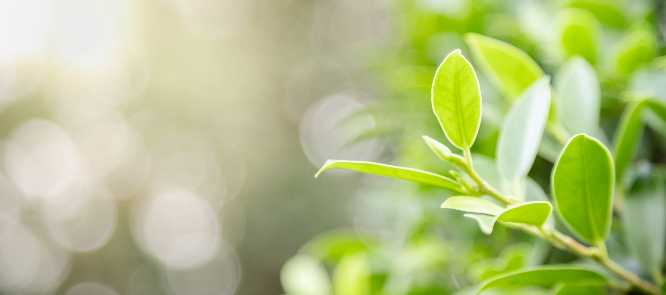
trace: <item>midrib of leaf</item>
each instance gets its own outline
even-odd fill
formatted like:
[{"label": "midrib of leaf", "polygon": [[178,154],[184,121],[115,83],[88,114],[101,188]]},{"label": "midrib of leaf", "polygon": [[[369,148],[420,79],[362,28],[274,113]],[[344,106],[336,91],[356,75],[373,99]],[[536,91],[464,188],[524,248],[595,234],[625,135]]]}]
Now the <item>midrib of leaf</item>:
[{"label": "midrib of leaf", "polygon": [[590,217],[590,222],[592,229],[593,235],[596,240],[600,235],[596,232],[596,225],[593,214],[592,209],[591,195],[589,186],[588,175],[587,161],[586,157],[585,144],[584,139],[581,143],[581,147],[583,160],[583,170],[584,174],[583,177],[585,185],[586,195],[586,200],[588,204],[587,210]]},{"label": "midrib of leaf", "polygon": [[456,58],[454,70],[455,68],[455,78],[456,97],[456,101],[458,116],[459,126],[459,130],[463,144],[463,148],[467,148],[467,142],[465,138],[465,134],[463,124],[463,116],[461,108],[462,101],[459,88],[459,69],[458,65],[460,58]]}]

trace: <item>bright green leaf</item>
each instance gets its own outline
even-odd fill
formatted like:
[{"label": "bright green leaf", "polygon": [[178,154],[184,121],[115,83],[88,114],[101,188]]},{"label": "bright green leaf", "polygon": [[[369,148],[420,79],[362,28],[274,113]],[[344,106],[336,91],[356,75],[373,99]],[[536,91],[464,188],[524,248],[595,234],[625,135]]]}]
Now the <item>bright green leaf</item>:
[{"label": "bright green leaf", "polygon": [[529,268],[523,269],[490,279],[480,285],[475,293],[478,294],[485,290],[496,288],[516,288],[528,286],[538,286],[548,288],[557,284],[567,286],[601,286],[607,284],[608,280],[603,276],[594,271],[580,267],[570,266],[542,266],[544,267]]},{"label": "bright green leaf", "polygon": [[549,83],[550,80],[548,76],[539,79],[524,91],[512,106],[504,120],[500,132],[496,155],[498,169],[507,180],[511,183],[518,183],[526,177],[535,159],[547,119],[550,106],[551,94]]},{"label": "bright green leaf", "polygon": [[615,147],[614,156],[615,154],[615,168],[616,180],[621,181],[626,167],[629,162],[632,159],[641,136],[644,125],[642,118],[641,113],[646,104],[646,101],[630,102],[625,108],[615,133],[613,146]]},{"label": "bright green leaf", "polygon": [[552,205],[547,202],[532,202],[528,203],[525,203],[509,209],[504,212],[497,217],[497,221],[515,223],[540,227],[547,221],[552,211]]},{"label": "bright green leaf", "polygon": [[649,62],[654,58],[657,44],[654,35],[646,29],[637,29],[620,40],[615,46],[613,52],[613,58],[616,69],[620,74],[627,75],[631,73],[643,63]]},{"label": "bright green leaf", "polygon": [[455,50],[447,56],[438,69],[435,76],[432,87],[432,104],[433,110],[439,121],[447,137],[452,144],[461,149],[467,149],[472,146],[477,134],[479,128],[481,117],[481,98],[479,84],[475,73],[470,63],[461,55],[460,50]]},{"label": "bright green leaf", "polygon": [[604,242],[609,232],[611,223],[612,199],[614,184],[614,174],[613,163],[610,153],[605,146],[595,139],[584,134],[578,134],[571,139],[560,156],[553,169],[552,178],[553,194],[559,212],[566,226],[585,241],[595,244]]},{"label": "bright green leaf", "polygon": [[451,209],[474,213],[480,213],[485,214],[496,215],[501,214],[505,209],[496,204],[478,197],[458,196],[447,198],[440,208]]},{"label": "bright green leaf", "polygon": [[344,255],[334,269],[333,278],[333,290],[335,295],[371,295],[370,282],[370,266],[367,256],[362,252],[356,252],[356,253]]},{"label": "bright green leaf", "polygon": [[600,25],[594,15],[587,11],[582,9],[566,9],[561,11],[558,17],[558,21],[560,33],[560,42],[563,49],[570,56],[581,56],[591,64],[595,64],[597,59],[597,46],[599,39]]},{"label": "bright green leaf", "polygon": [[572,57],[560,68],[556,75],[554,80],[555,88],[558,94],[555,99],[559,108],[560,120],[568,131],[574,134],[582,133],[595,134],[599,128],[600,96],[600,87],[597,75],[593,67],[584,59],[580,57]]},{"label": "bright green leaf", "polygon": [[280,274],[281,285],[287,294],[312,295],[325,295],[330,294],[330,281],[329,276],[326,270],[319,260],[309,255],[299,254],[289,259],[282,268]]},{"label": "bright green leaf", "polygon": [[340,168],[371,174],[401,179],[437,186],[458,190],[460,189],[460,185],[451,179],[434,173],[410,168],[394,166],[376,163],[359,161],[343,161],[329,160],[324,165],[317,173],[314,177],[318,177],[325,170],[333,168]]},{"label": "bright green leaf", "polygon": [[579,1],[574,1],[568,4],[569,7],[579,8],[584,9],[590,12],[602,23],[609,26],[620,29],[624,27],[625,21],[625,15],[616,7],[612,5],[618,1],[609,1],[607,2],[595,0],[577,0]]},{"label": "bright green leaf", "polygon": [[464,214],[464,218],[465,217],[471,218],[477,221],[482,232],[486,234],[491,234],[493,230],[494,224],[497,216],[478,214]]},{"label": "bright green leaf", "polygon": [[625,198],[625,204],[623,218],[628,244],[633,253],[639,260],[646,271],[658,280],[661,278],[661,267],[664,256],[664,252],[666,236],[666,191],[664,187],[663,178],[652,176],[639,178],[632,186]]},{"label": "bright green leaf", "polygon": [[424,135],[422,137],[433,152],[441,159],[445,161],[447,161],[451,158],[453,154],[450,149],[443,144],[429,137]]},{"label": "bright green leaf", "polygon": [[521,50],[507,43],[495,39],[472,33],[465,34],[465,40],[470,48],[475,60],[489,79],[502,94],[510,99],[514,99],[519,95],[530,85],[544,74],[540,67],[531,57]]}]

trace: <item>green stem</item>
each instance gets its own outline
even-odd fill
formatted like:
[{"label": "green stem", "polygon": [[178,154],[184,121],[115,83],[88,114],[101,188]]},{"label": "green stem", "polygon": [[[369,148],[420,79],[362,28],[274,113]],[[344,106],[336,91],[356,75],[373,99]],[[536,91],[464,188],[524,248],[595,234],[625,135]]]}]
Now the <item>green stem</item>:
[{"label": "green stem", "polygon": [[[607,254],[605,245],[601,243],[595,247],[587,247],[579,243],[572,238],[547,225],[545,225],[540,228],[532,227],[515,227],[547,241],[557,248],[570,252],[582,258],[591,259],[599,263],[637,288],[649,294],[657,295],[661,294],[660,289],[655,285],[641,278],[610,259]],[[518,201],[512,198],[508,198],[481,178],[473,168],[470,150],[468,148],[464,150],[465,155],[465,159],[459,159],[455,164],[462,168],[476,183],[479,187],[479,192],[487,194],[506,205],[513,205],[518,204]]]}]

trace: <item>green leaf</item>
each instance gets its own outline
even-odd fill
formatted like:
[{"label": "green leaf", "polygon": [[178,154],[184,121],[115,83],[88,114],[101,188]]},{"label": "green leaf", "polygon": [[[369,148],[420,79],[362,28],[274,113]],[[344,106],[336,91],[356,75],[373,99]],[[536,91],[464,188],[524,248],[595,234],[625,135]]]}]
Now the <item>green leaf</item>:
[{"label": "green leaf", "polygon": [[595,139],[584,134],[578,134],[571,139],[560,156],[553,169],[552,178],[553,193],[557,208],[565,224],[573,232],[583,240],[593,244],[603,243],[608,235],[611,223],[612,199],[614,184],[613,162],[610,153],[605,146]]},{"label": "green leaf", "polygon": [[410,168],[394,166],[376,163],[360,161],[344,161],[328,160],[315,176],[316,178],[325,170],[333,168],[341,168],[366,173],[412,181],[437,186],[458,190],[460,189],[460,185],[451,179],[434,173]]},{"label": "green leaf", "polygon": [[481,117],[481,98],[479,84],[475,73],[470,63],[461,55],[460,50],[455,50],[449,54],[439,67],[436,73],[432,87],[432,104],[433,110],[439,121],[441,126],[450,142],[457,147],[464,150],[472,146],[477,134],[479,128]]},{"label": "green leaf", "polygon": [[546,76],[539,79],[524,91],[510,109],[502,124],[497,145],[497,151],[496,156],[498,168],[506,180],[513,184],[518,183],[526,177],[533,163],[536,156],[547,119],[550,106],[551,94],[549,83],[550,78]]},{"label": "green leaf", "polygon": [[593,14],[583,9],[563,9],[558,16],[558,20],[560,35],[560,42],[563,49],[570,56],[581,56],[592,64],[596,64],[597,46],[599,38],[600,28],[600,24]]},{"label": "green leaf", "polygon": [[478,214],[464,214],[464,218],[465,217],[471,218],[477,221],[482,232],[488,235],[492,233],[496,217],[497,216]]},{"label": "green leaf", "polygon": [[582,1],[578,0],[568,4],[569,7],[579,8],[584,9],[590,12],[602,23],[609,26],[620,29],[624,28],[625,20],[625,16],[618,8],[612,5],[617,2],[614,1],[609,1],[609,3],[599,1],[595,0],[587,1]]},{"label": "green leaf", "polygon": [[529,225],[539,227],[543,225],[548,219],[552,211],[552,205],[547,202],[532,202],[528,203],[525,203],[509,209],[498,216],[497,221]]},{"label": "green leaf", "polygon": [[370,282],[370,266],[367,256],[362,252],[357,252],[343,256],[334,269],[333,278],[334,295],[371,295]]},{"label": "green leaf", "polygon": [[555,77],[554,83],[557,94],[556,98],[561,121],[567,130],[573,134],[584,133],[591,134],[595,134],[599,128],[600,96],[600,87],[597,75],[593,67],[584,59],[580,57],[572,57],[560,68]]},{"label": "green leaf", "polygon": [[311,295],[326,295],[330,294],[330,280],[326,270],[319,260],[309,255],[299,254],[289,259],[282,268],[280,274],[280,278],[283,289],[288,294]]},{"label": "green leaf", "polygon": [[422,137],[433,152],[441,159],[445,161],[449,161],[453,154],[449,148],[443,144],[429,137],[424,135]]},{"label": "green leaf", "polygon": [[583,294],[588,295],[605,295],[606,293],[603,287],[599,286],[562,286],[552,294],[555,295],[579,295]]},{"label": "green leaf", "polygon": [[614,153],[615,157],[615,168],[616,180],[621,181],[626,167],[633,157],[644,127],[641,113],[646,104],[645,101],[635,101],[628,104],[625,108],[615,133],[613,145],[615,149]]},{"label": "green leaf", "polygon": [[527,268],[523,269],[500,276],[492,278],[481,284],[474,294],[478,294],[487,289],[500,288],[516,288],[530,286],[538,286],[548,288],[557,284],[567,286],[599,286],[606,285],[609,281],[604,277],[596,272],[582,267],[566,266],[541,266],[543,267]]},{"label": "green leaf", "polygon": [[478,197],[458,196],[447,198],[440,208],[451,209],[474,213],[479,213],[493,215],[497,215],[501,214],[505,209],[496,204]]},{"label": "green leaf", "polygon": [[616,69],[620,74],[627,75],[631,73],[643,63],[649,62],[654,58],[657,44],[655,38],[651,32],[645,29],[637,29],[620,40],[615,46],[613,52],[613,58]]},{"label": "green leaf", "polygon": [[625,230],[629,247],[633,253],[639,260],[645,271],[653,276],[657,281],[661,280],[661,267],[664,256],[664,252],[666,236],[666,192],[662,178],[654,176],[639,178],[632,186],[625,198],[625,204],[623,218]]},{"label": "green leaf", "polygon": [[[476,213],[489,214],[491,215],[471,214],[465,214],[464,216],[477,220],[482,231],[487,234],[491,234],[495,224],[498,221],[530,226],[535,226],[540,227],[547,221],[552,211],[552,205],[547,202],[532,202],[524,203],[520,205],[497,212],[497,208],[489,206],[483,203],[478,204],[471,201],[473,200],[456,200],[449,204],[442,204],[442,208],[447,208]],[[475,199],[479,200],[493,204],[487,201],[476,198]],[[470,197],[456,197],[459,198],[472,198]]]},{"label": "green leaf", "polygon": [[544,74],[536,62],[528,55],[524,52],[510,44],[491,38],[472,33],[465,34],[465,40],[470,48],[475,60],[485,74],[498,90],[502,94],[510,99],[514,99],[519,95],[530,85]]}]

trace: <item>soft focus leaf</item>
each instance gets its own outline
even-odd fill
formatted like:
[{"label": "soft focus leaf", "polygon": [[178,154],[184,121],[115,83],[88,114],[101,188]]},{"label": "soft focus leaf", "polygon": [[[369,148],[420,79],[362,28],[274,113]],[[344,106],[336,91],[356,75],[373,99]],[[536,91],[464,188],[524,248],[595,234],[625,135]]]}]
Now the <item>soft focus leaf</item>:
[{"label": "soft focus leaf", "polygon": [[551,94],[549,83],[549,77],[543,77],[535,82],[523,92],[512,106],[504,120],[499,136],[496,156],[498,169],[507,180],[511,183],[518,183],[526,177],[535,159],[547,119],[550,106]]},{"label": "soft focus leaf", "polygon": [[597,59],[597,46],[599,38],[600,27],[599,23],[593,14],[583,9],[565,9],[560,12],[558,19],[560,34],[560,42],[563,49],[570,56],[580,56],[587,60],[590,64],[595,64]]},{"label": "soft focus leaf", "polygon": [[580,0],[576,1],[573,1],[567,5],[571,7],[584,9],[590,12],[602,23],[611,27],[618,28],[622,28],[625,23],[625,17],[621,11],[616,7],[612,5],[617,1],[611,1],[605,2],[594,0]]},{"label": "soft focus leaf", "polygon": [[629,162],[632,159],[644,127],[641,117],[641,113],[646,103],[645,101],[641,101],[637,102],[630,102],[625,108],[615,133],[613,146],[615,147],[615,169],[616,179],[621,182],[624,171]]},{"label": "soft focus leaf", "polygon": [[554,83],[557,94],[556,99],[559,110],[560,120],[568,131],[573,134],[584,133],[591,134],[595,134],[599,128],[600,98],[600,87],[597,75],[593,67],[584,59],[580,57],[572,57],[560,68],[555,77]]},{"label": "soft focus leaf", "polygon": [[552,178],[553,194],[559,212],[566,226],[582,239],[593,244],[604,242],[608,235],[610,228],[614,182],[613,162],[609,151],[597,140],[584,134],[580,134],[573,137],[563,151],[553,169]]},{"label": "soft focus leaf", "polygon": [[634,255],[638,258],[646,272],[647,272],[657,279],[661,277],[661,267],[664,256],[664,252],[666,236],[666,192],[664,186],[663,179],[655,176],[649,177],[642,177],[637,180],[626,195],[623,218],[628,244]]},{"label": "soft focus leaf", "polygon": [[467,270],[467,276],[473,283],[477,284],[485,280],[499,275],[517,270],[528,265],[529,265],[530,255],[533,250],[531,245],[524,243],[517,243],[508,246],[503,249],[497,258],[490,258],[478,261],[470,265]]},{"label": "soft focus leaf", "polygon": [[583,295],[581,294],[590,295],[602,295],[606,294],[604,288],[600,286],[563,286],[558,290],[552,294],[555,295]]},{"label": "soft focus leaf", "polygon": [[366,173],[412,181],[437,186],[458,190],[461,187],[452,179],[434,173],[410,168],[394,166],[376,163],[359,161],[343,161],[329,160],[324,165],[317,173],[314,177],[318,177],[325,170],[333,168],[341,168]]},{"label": "soft focus leaf", "polygon": [[472,218],[473,219],[477,221],[482,232],[486,234],[491,234],[493,230],[494,225],[496,218],[496,216],[480,214],[465,214],[464,217]]},{"label": "soft focus leaf", "polygon": [[623,38],[615,45],[613,59],[618,73],[625,75],[630,74],[642,64],[650,61],[654,58],[657,44],[654,35],[647,30],[643,29],[638,29]]},{"label": "soft focus leaf", "polygon": [[485,74],[502,94],[511,99],[515,98],[519,95],[530,85],[544,74],[540,67],[531,57],[521,50],[507,43],[495,39],[472,33],[465,34],[465,40],[471,50],[475,60],[479,65]]},{"label": "soft focus leaf", "polygon": [[450,209],[474,213],[480,213],[484,214],[497,215],[503,212],[504,208],[496,204],[478,197],[459,196],[455,196],[447,199],[441,206],[441,208]]},{"label": "soft focus leaf", "polygon": [[601,286],[607,284],[608,280],[603,276],[594,271],[580,267],[570,266],[544,266],[540,267],[519,270],[514,272],[490,279],[480,285],[477,289],[476,294],[480,294],[484,290],[496,288],[515,288],[529,286],[538,286],[548,288],[557,284],[567,286]]},{"label": "soft focus leaf", "polygon": [[497,217],[497,221],[515,223],[540,227],[547,221],[552,211],[552,205],[547,202],[532,202],[528,203],[525,203],[509,209],[504,212]]},{"label": "soft focus leaf", "polygon": [[448,160],[452,155],[452,153],[450,149],[443,144],[427,136],[422,136],[422,137],[433,152],[441,159],[445,161],[449,161]]},{"label": "soft focus leaf", "polygon": [[283,266],[280,273],[280,278],[283,289],[288,294],[311,295],[325,295],[330,294],[330,281],[329,276],[326,270],[319,260],[311,256],[300,254],[289,259]]},{"label": "soft focus leaf", "polygon": [[471,65],[461,54],[460,50],[455,50],[447,56],[438,69],[433,82],[432,91],[432,107],[447,137],[452,144],[461,149],[466,149],[472,146],[476,137],[479,128],[481,117],[481,98],[479,84],[475,73]]},{"label": "soft focus leaf", "polygon": [[370,282],[370,266],[367,256],[362,252],[356,252],[356,253],[344,255],[334,269],[333,278],[333,290],[335,295],[371,295]]}]

